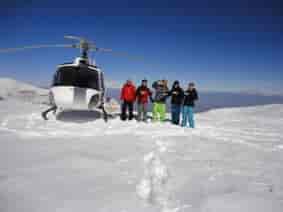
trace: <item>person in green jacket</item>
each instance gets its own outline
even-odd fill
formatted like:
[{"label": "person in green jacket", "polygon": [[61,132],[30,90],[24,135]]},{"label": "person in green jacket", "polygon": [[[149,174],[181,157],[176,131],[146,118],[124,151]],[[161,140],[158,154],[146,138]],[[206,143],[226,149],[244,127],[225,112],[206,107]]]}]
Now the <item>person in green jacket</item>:
[{"label": "person in green jacket", "polygon": [[155,95],[153,99],[153,121],[159,121],[157,120],[164,121],[166,118],[166,100],[169,94],[169,90],[167,85],[167,81],[165,80],[159,80],[155,82],[154,82],[152,86],[153,87],[155,91]]}]

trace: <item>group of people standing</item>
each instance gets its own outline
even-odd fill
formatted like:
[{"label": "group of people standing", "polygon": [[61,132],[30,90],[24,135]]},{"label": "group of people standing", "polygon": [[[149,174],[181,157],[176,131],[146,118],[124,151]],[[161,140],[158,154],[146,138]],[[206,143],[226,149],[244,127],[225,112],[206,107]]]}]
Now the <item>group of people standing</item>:
[{"label": "group of people standing", "polygon": [[145,78],[137,89],[131,80],[127,80],[123,86],[121,90],[121,94],[120,99],[122,103],[121,108],[121,120],[132,120],[134,117],[133,111],[134,109],[134,103],[137,102],[137,121],[147,121],[148,117],[147,115],[149,100],[153,103],[152,111],[153,121],[165,121],[166,117],[166,102],[169,97],[171,97],[171,120],[173,124],[178,125],[180,124],[180,117],[182,113],[182,117],[181,126],[186,127],[189,123],[189,127],[193,128],[195,127],[193,109],[195,105],[194,101],[198,100],[198,94],[196,89],[194,83],[189,83],[187,89],[183,90],[180,85],[179,81],[175,81],[172,86],[171,91],[168,87],[168,80],[161,80],[155,81],[152,85],[153,91],[148,87],[148,83]]}]

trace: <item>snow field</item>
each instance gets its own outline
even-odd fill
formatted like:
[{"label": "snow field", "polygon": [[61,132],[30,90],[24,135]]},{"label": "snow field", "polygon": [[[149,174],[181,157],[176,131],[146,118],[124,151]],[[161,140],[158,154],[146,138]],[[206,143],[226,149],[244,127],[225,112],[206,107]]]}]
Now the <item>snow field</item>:
[{"label": "snow field", "polygon": [[0,212],[31,212],[44,211],[68,212],[72,211],[125,212],[219,212],[236,211],[263,212],[267,211],[281,212],[283,208],[283,154],[283,105],[275,105],[214,110],[196,115],[197,129],[183,128],[166,123],[152,123],[122,122],[118,119],[112,119],[106,124],[93,113],[81,114],[64,114],[58,119],[52,119],[46,122],[41,119],[40,112],[47,106],[25,103],[13,99],[0,102]]}]

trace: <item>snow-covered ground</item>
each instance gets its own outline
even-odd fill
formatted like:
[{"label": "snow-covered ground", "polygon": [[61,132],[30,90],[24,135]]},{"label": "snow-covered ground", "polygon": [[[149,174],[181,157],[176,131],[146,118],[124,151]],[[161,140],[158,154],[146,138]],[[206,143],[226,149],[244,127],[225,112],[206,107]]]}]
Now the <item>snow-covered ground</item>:
[{"label": "snow-covered ground", "polygon": [[283,105],[273,105],[242,108],[219,109],[196,115],[197,129],[186,129],[166,123],[152,123],[122,122],[118,119],[112,119],[106,124],[93,113],[62,113],[58,118],[47,121],[42,120],[40,113],[46,106],[10,98],[0,101],[0,212],[162,212],[283,212]]},{"label": "snow-covered ground", "polygon": [[39,88],[24,82],[17,81],[13,79],[7,78],[0,78],[0,101],[7,98],[14,98],[19,99],[26,102],[41,103],[45,103],[46,105],[49,101],[47,96],[48,96],[49,91],[46,89]]}]

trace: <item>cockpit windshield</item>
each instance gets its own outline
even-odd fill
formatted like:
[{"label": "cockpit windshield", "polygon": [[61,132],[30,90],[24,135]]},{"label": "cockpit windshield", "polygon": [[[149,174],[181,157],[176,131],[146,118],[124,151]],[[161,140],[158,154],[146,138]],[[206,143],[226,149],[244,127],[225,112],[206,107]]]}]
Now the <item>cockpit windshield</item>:
[{"label": "cockpit windshield", "polygon": [[69,67],[65,66],[67,67],[62,67],[58,69],[55,75],[54,74],[53,86],[69,86],[85,88],[89,88],[93,89],[100,90],[99,76],[99,72],[90,69],[86,67]]}]

